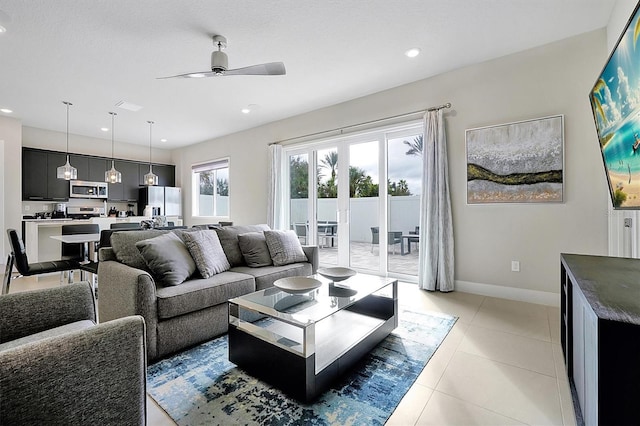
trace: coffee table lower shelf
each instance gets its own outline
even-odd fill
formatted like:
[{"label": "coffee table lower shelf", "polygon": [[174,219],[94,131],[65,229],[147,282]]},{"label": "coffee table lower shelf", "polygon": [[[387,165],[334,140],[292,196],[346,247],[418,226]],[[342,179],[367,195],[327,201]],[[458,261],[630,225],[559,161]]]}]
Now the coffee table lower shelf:
[{"label": "coffee table lower shelf", "polygon": [[[244,330],[242,325],[229,324],[229,360],[245,370],[250,374],[267,382],[295,398],[307,402],[314,399],[327,389],[359,360],[390,334],[397,325],[397,309],[393,309],[396,302],[392,299],[386,299],[383,304],[389,303],[388,309],[384,309],[388,314],[381,318],[358,312],[357,307],[344,309],[317,323],[315,330],[315,352],[306,357],[297,352],[295,342],[300,342],[302,332],[276,323],[265,328],[265,330],[284,337],[284,340],[294,343],[288,350],[256,333]],[[288,334],[300,332],[298,336]]]}]

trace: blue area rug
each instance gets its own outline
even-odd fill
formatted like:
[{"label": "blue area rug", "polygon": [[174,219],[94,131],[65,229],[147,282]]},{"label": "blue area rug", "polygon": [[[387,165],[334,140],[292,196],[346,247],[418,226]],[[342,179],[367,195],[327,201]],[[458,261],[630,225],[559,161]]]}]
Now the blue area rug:
[{"label": "blue area rug", "polygon": [[227,336],[223,336],[161,361],[148,367],[147,392],[179,425],[247,424],[272,425],[383,425],[390,416],[455,323],[455,317],[437,313],[424,313],[402,310],[399,315],[399,326],[348,374],[311,404],[300,403],[265,383],[252,377],[228,361]]}]

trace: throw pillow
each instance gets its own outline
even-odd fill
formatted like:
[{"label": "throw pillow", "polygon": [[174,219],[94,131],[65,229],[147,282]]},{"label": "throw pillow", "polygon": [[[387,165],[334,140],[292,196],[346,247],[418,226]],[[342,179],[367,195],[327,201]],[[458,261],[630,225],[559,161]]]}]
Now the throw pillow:
[{"label": "throw pillow", "polygon": [[149,239],[140,241],[135,244],[157,283],[161,285],[176,285],[180,284],[190,277],[196,270],[196,265],[182,239],[176,233],[171,232]]},{"label": "throw pillow", "polygon": [[258,225],[240,225],[223,227],[215,230],[228,260],[231,266],[240,266],[245,264],[243,256],[239,246],[238,235],[243,233],[254,232],[260,232],[270,229],[268,225],[264,224]]},{"label": "throw pillow", "polygon": [[266,242],[274,265],[279,266],[300,262],[307,262],[308,260],[303,250],[297,235],[293,230],[279,231],[281,230],[271,230],[269,231],[264,231]]},{"label": "throw pillow", "polygon": [[147,270],[146,262],[135,245],[139,241],[152,238],[170,232],[163,230],[151,230],[129,231],[116,231],[112,233],[110,239],[112,249],[118,261],[129,266],[139,269]]},{"label": "throw pillow", "polygon": [[203,278],[209,278],[218,273],[224,272],[230,268],[230,264],[223,250],[215,230],[198,230],[193,232],[183,232],[181,235],[195,263],[198,270]]},{"label": "throw pillow", "polygon": [[251,232],[238,235],[239,246],[246,264],[250,267],[260,267],[272,265],[272,261],[265,237],[263,232]]}]

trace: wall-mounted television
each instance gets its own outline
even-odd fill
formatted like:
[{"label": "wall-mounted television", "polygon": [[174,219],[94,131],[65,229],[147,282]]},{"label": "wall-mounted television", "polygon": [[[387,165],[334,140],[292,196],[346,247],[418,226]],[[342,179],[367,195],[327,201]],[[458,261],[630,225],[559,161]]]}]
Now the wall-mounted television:
[{"label": "wall-mounted television", "polygon": [[624,29],[589,95],[610,192],[613,207],[617,209],[640,209],[640,16],[638,3]]}]

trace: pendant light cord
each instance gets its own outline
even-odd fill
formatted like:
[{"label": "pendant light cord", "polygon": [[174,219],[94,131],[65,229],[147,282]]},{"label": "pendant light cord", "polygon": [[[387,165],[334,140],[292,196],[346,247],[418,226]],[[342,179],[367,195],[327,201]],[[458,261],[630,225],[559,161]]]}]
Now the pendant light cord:
[{"label": "pendant light cord", "polygon": [[151,171],[152,155],[152,126],[154,123],[154,121],[147,121],[150,125],[150,144],[149,142],[150,148],[149,163],[150,167],[150,171]]},{"label": "pendant light cord", "polygon": [[112,164],[113,166],[114,156],[114,119],[116,114],[117,116],[117,113],[113,112],[109,112],[110,115],[111,113],[112,120],[111,118],[112,124],[111,130],[112,134],[111,138],[112,140]]},{"label": "pendant light cord", "polygon": [[66,106],[66,151],[67,157],[68,159],[69,150],[68,145],[69,147],[69,107],[73,104],[67,101],[63,101],[63,102]]}]

